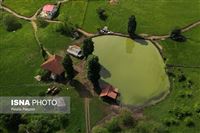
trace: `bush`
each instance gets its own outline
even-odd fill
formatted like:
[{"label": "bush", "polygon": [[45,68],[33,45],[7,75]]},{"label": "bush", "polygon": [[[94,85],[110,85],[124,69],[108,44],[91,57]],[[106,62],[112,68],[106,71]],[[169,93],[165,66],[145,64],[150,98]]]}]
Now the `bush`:
[{"label": "bush", "polygon": [[20,124],[19,126],[18,133],[27,133],[26,129],[26,125],[24,124]]},{"label": "bush", "polygon": [[195,112],[200,113],[200,103],[196,103],[194,106],[194,108]]},{"label": "bush", "polygon": [[147,120],[138,122],[137,126],[135,127],[135,131],[131,132],[131,133],[135,132],[133,133],[168,133],[168,131],[166,127],[161,124],[154,121],[145,121]]},{"label": "bush", "polygon": [[195,124],[192,118],[190,117],[189,117],[184,120],[186,124],[186,126],[191,127],[195,126]]},{"label": "bush", "polygon": [[135,124],[136,123],[133,118],[131,112],[127,111],[128,110],[123,110],[119,116],[119,118],[118,118],[121,125],[123,125],[125,127],[133,127]]},{"label": "bush", "polygon": [[179,121],[173,118],[167,118],[164,120],[164,124],[169,127],[170,126],[175,126],[179,125]]},{"label": "bush", "polygon": [[47,22],[42,18],[38,18],[36,22],[38,26],[38,27],[43,28],[47,27],[49,23]]},{"label": "bush", "polygon": [[109,133],[109,131],[105,128],[100,126],[96,126],[92,129],[92,133]]},{"label": "bush", "polygon": [[118,122],[117,118],[113,118],[112,120],[106,123],[106,128],[107,128],[109,132],[114,133],[122,131],[121,130],[121,129]]},{"label": "bush", "polygon": [[21,28],[22,27],[21,23],[18,22],[16,18],[17,17],[15,17],[11,15],[6,15],[3,19],[3,21],[7,31],[10,32],[15,31]]},{"label": "bush", "polygon": [[75,31],[75,27],[69,22],[63,22],[65,23],[60,23],[55,25],[54,30],[57,32],[61,33],[63,35],[73,37],[74,31]]},{"label": "bush", "polygon": [[41,76],[41,80],[46,81],[50,79],[51,72],[47,71],[48,70],[38,69],[36,73],[36,74]]},{"label": "bush", "polygon": [[97,11],[97,13],[100,19],[104,21],[106,21],[108,17],[107,13],[106,15],[106,10],[102,8],[98,8]]}]

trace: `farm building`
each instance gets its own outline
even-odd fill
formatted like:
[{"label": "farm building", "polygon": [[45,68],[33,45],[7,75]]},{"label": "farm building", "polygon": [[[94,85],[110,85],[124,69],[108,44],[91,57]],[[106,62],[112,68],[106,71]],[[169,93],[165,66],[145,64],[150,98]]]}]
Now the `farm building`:
[{"label": "farm building", "polygon": [[55,5],[48,4],[44,6],[41,13],[40,12],[40,17],[44,18],[51,19],[54,17],[58,10],[58,7]]},{"label": "farm building", "polygon": [[68,53],[76,57],[77,57],[81,58],[83,55],[80,47],[76,45],[71,45],[73,46],[69,46],[67,50]]},{"label": "farm building", "polygon": [[119,93],[118,94],[118,89],[117,89],[110,85],[107,85],[102,88],[102,92],[100,93],[100,97],[105,98],[109,98],[113,100],[116,100]]},{"label": "farm building", "polygon": [[52,55],[54,56],[50,56],[42,65],[41,63],[41,68],[45,70],[47,70],[51,72],[51,76],[53,80],[56,76],[59,76],[63,74],[64,72],[64,68],[62,64],[62,57],[57,55]]}]

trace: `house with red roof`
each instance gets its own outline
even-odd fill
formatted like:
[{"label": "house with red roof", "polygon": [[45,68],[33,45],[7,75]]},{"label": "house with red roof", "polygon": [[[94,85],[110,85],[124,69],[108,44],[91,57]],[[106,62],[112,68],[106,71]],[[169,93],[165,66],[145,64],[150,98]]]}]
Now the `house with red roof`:
[{"label": "house with red roof", "polygon": [[118,91],[118,89],[113,87],[114,86],[109,85],[105,85],[107,86],[102,87],[102,92],[101,90],[100,97],[103,98],[108,98],[114,100],[116,100],[119,94]]},{"label": "house with red roof", "polygon": [[42,8],[41,14],[40,12],[40,17],[44,18],[51,19],[54,17],[58,10],[58,7],[55,5],[51,4],[47,4],[43,6],[45,7]]},{"label": "house with red roof", "polygon": [[61,56],[55,55],[53,55],[49,57],[45,62],[41,64],[41,68],[43,69],[51,72],[51,75],[52,79],[56,78],[56,76],[61,76],[64,72],[65,71],[63,66],[62,63],[63,58]]}]

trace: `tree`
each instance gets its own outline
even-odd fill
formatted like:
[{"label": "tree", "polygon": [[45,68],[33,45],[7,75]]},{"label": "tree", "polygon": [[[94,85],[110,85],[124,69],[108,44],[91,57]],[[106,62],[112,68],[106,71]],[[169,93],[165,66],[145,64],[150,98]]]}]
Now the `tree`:
[{"label": "tree", "polygon": [[21,28],[22,27],[21,23],[19,23],[15,17],[11,15],[7,15],[5,16],[3,21],[7,31],[10,32],[15,31]]},{"label": "tree", "polygon": [[93,53],[94,49],[94,44],[93,46],[94,43],[91,38],[87,38],[89,39],[85,39],[81,48],[84,56],[87,58],[89,55]]},{"label": "tree", "polygon": [[98,57],[94,55],[89,55],[87,59],[87,75],[88,79],[92,82],[95,87],[98,87],[99,85],[99,84],[98,80],[100,79],[100,75],[101,65],[100,65]]},{"label": "tree", "polygon": [[190,117],[186,117],[188,118],[184,118],[186,119],[184,120],[186,124],[186,126],[191,127],[195,126],[195,124],[192,118]]},{"label": "tree", "polygon": [[66,54],[64,60],[63,61],[63,65],[67,75],[67,77],[70,81],[71,80],[74,78],[75,74],[74,67],[73,69],[73,64],[72,60],[68,54]]},{"label": "tree", "polygon": [[73,25],[73,24],[68,21],[67,21],[63,23],[56,24],[55,27],[54,26],[56,32],[59,32],[63,35],[73,37],[73,34],[75,29]]},{"label": "tree", "polygon": [[181,30],[180,29],[176,29],[172,31],[170,37],[172,40],[180,42],[185,42],[186,41],[186,37],[185,37],[181,34]]},{"label": "tree", "polygon": [[106,10],[102,8],[98,8],[97,11],[97,13],[100,19],[104,21],[106,21],[108,17],[106,13]]},{"label": "tree", "polygon": [[14,130],[18,130],[19,123],[20,124],[24,122],[24,120],[22,118],[21,114],[7,114],[5,115],[1,115],[0,118],[3,123],[5,127],[10,128],[12,128]]},{"label": "tree", "polygon": [[134,15],[133,15],[129,17],[128,28],[128,32],[131,38],[132,37],[136,34],[135,33],[137,25],[136,19]]},{"label": "tree", "polygon": [[135,124],[136,123],[133,118],[131,114],[132,113],[126,110],[123,110],[120,114],[119,119],[120,123],[125,127],[133,127]]}]

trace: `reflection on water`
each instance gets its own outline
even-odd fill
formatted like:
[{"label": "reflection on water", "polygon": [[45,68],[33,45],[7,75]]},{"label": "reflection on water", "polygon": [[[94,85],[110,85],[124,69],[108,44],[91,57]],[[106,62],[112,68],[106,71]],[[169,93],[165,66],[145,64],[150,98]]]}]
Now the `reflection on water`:
[{"label": "reflection on water", "polygon": [[129,39],[124,40],[127,42],[125,42],[126,46],[126,53],[131,54],[132,53],[135,46],[135,43],[133,43],[133,40]]}]

